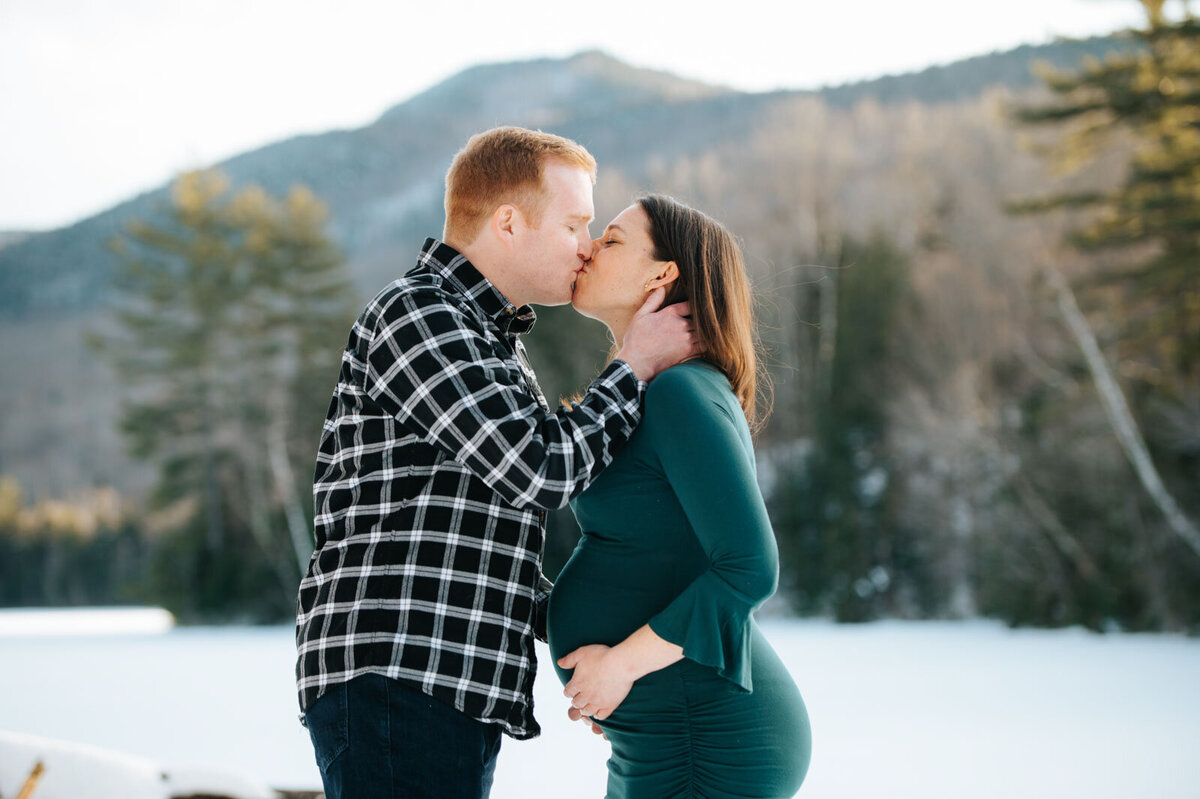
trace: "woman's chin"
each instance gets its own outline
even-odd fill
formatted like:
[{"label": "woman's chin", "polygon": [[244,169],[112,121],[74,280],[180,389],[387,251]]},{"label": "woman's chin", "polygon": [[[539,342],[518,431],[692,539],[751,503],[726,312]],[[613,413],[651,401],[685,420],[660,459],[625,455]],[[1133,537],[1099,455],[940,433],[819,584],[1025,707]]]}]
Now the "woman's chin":
[{"label": "woman's chin", "polygon": [[603,314],[596,310],[583,305],[572,302],[574,310],[580,315],[611,327],[608,320]]},{"label": "woman's chin", "polygon": [[589,313],[589,307],[586,301],[586,297],[581,297],[580,292],[576,290],[573,293],[571,303],[576,312],[584,316],[591,318],[596,318]]}]

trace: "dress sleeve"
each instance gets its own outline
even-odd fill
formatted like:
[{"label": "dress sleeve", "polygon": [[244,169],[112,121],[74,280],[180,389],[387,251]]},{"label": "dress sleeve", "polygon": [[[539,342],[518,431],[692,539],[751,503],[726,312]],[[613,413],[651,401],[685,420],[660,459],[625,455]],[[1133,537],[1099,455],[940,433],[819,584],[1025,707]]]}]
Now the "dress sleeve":
[{"label": "dress sleeve", "polygon": [[665,474],[710,564],[679,596],[648,622],[659,637],[683,647],[683,656],[710,667],[745,690],[751,691],[750,623],[751,613],[775,591],[778,579],[778,551],[763,499],[758,489],[753,458],[743,442],[744,419],[734,420],[702,376],[689,369],[668,370],[649,385],[643,428],[659,458]]}]

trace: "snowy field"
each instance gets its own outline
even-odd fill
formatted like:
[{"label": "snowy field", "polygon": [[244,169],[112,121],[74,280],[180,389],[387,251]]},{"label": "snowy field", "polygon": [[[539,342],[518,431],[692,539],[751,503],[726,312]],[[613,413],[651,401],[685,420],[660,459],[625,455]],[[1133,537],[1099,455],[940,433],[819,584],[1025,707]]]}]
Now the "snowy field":
[{"label": "snowy field", "polygon": [[[1171,636],[1116,634],[1101,636],[1079,631],[1012,631],[992,622],[884,623],[844,627],[822,622],[767,620],[761,626],[791,670],[807,701],[814,730],[813,763],[801,795],[821,799],[982,799],[993,797],[1032,799],[1200,799],[1200,641]],[[292,685],[293,641],[291,628],[183,628],[166,633],[52,636],[0,635],[0,729],[104,746],[174,766],[230,769],[282,789],[320,787],[306,732],[299,724]],[[606,743],[565,718],[566,704],[542,646],[542,668],[535,690],[543,736],[531,742],[503,741],[493,799],[564,799],[603,796]]]}]

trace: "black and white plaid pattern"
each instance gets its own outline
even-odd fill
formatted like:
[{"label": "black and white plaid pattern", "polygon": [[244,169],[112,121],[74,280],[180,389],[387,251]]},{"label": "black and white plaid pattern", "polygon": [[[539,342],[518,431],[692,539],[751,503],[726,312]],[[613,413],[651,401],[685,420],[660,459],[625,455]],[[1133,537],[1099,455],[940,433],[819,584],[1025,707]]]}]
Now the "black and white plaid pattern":
[{"label": "black and white plaid pattern", "polygon": [[534,636],[543,637],[549,584],[540,571],[546,508],[560,508],[597,476],[639,422],[643,388],[627,364],[615,361],[592,383],[580,404],[551,412],[537,386],[518,336],[533,327],[533,309],[513,307],[462,255],[440,241],[428,239],[415,269],[383,290],[362,313],[351,331],[320,443],[314,486],[316,548],[298,592],[297,677],[301,708],[306,710],[328,687],[368,672],[399,679],[481,721],[500,724],[514,738],[537,736],[531,694],[536,667]]}]

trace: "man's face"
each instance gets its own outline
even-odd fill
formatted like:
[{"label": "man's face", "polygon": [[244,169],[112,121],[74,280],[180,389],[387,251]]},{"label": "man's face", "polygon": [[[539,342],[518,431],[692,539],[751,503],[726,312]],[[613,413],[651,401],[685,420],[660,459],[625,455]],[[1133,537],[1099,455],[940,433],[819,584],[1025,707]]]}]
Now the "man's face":
[{"label": "man's face", "polygon": [[525,228],[517,267],[522,284],[519,290],[525,303],[548,306],[569,303],[572,296],[572,287],[577,274],[591,256],[592,244],[588,226],[594,215],[591,176],[584,170],[551,160],[544,167],[544,180],[548,197],[538,228]]}]

